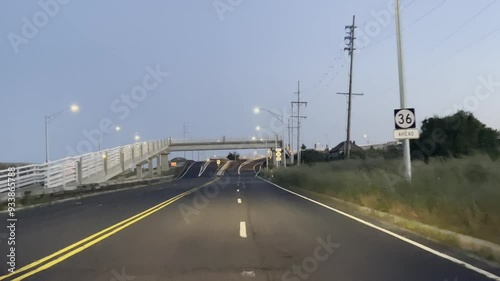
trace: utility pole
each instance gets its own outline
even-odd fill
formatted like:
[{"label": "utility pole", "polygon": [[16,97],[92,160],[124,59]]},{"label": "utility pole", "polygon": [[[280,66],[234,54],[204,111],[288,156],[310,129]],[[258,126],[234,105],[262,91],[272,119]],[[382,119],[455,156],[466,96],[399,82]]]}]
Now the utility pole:
[{"label": "utility pole", "polygon": [[347,131],[347,135],[346,142],[344,148],[345,149],[344,154],[347,157],[344,159],[349,159],[351,150],[351,141],[350,137],[351,129],[351,121],[352,99],[352,89],[353,67],[354,49],[355,33],[356,28],[355,23],[355,17],[353,14],[353,20],[352,24],[345,27],[348,33],[348,35],[343,39],[348,40],[347,45],[343,50],[348,51],[350,58],[349,84],[348,101],[348,110]]},{"label": "utility pole", "polygon": [[[187,128],[186,122],[184,122],[183,125],[183,134],[184,142],[186,142]],[[186,159],[186,151],[184,151],[184,159]]]},{"label": "utility pole", "polygon": [[[291,162],[291,164],[294,164],[293,148],[294,144],[293,139],[294,135],[293,134],[293,129],[297,127],[293,126],[293,121],[291,125],[290,118],[288,120],[288,142],[289,146],[287,150],[291,152],[290,158]],[[293,110],[292,111],[293,113]]]},{"label": "utility pole", "polygon": [[[292,123],[291,128],[289,124],[289,128],[291,131],[291,142],[288,143],[290,143],[291,157],[291,163],[294,164],[295,158],[293,153],[294,147],[294,139],[293,141],[294,136],[294,132],[293,119],[292,119]],[[291,114],[292,116],[290,118],[293,118],[294,111],[293,110],[293,103],[291,103]],[[290,122],[290,119],[289,120]]]},{"label": "utility pole", "polygon": [[[395,0],[395,4],[396,26],[397,46],[398,54],[398,60],[399,80],[400,100],[400,104],[401,108],[406,108],[405,83],[404,85],[405,80],[404,71],[403,57],[402,42],[401,30],[400,9],[400,0]],[[405,170],[405,177],[407,181],[411,182],[412,176],[410,150],[410,139],[403,139],[403,154]]]},{"label": "utility pole", "polygon": [[295,116],[291,116],[297,118],[297,166],[300,166],[301,158],[301,151],[300,136],[301,120],[302,118],[306,119],[306,116],[301,116],[300,113],[300,107],[304,104],[307,108],[307,102],[301,102],[300,99],[300,81],[298,81],[298,90],[296,94],[297,94],[297,100],[296,102],[292,102],[292,108],[294,103],[295,104],[297,105],[297,115]]}]

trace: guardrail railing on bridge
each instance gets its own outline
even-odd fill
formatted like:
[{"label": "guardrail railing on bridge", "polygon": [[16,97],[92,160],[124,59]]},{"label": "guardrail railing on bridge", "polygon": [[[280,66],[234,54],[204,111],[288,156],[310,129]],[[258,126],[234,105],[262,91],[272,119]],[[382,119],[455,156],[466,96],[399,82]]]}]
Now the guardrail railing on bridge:
[{"label": "guardrail railing on bridge", "polygon": [[[81,184],[98,183],[106,181],[135,166],[164,151],[168,150],[168,147],[173,144],[190,144],[207,143],[230,142],[261,142],[261,139],[237,138],[225,138],[205,140],[181,140],[168,138],[166,139],[136,143],[81,155],[69,157],[46,163],[16,167],[15,175],[16,189],[31,186],[40,186],[47,188],[74,186]],[[8,190],[9,169],[0,170],[0,193],[7,192]]]},{"label": "guardrail railing on bridge", "polygon": [[[155,155],[167,149],[169,144],[167,139],[154,141],[142,142],[113,148],[105,150],[62,159],[45,163],[16,167],[15,175],[16,189],[37,185],[47,188],[74,186],[83,183],[92,183],[105,181],[110,178],[122,172],[137,163],[142,162]],[[0,170],[0,193],[9,191],[8,187],[9,169]]]}]

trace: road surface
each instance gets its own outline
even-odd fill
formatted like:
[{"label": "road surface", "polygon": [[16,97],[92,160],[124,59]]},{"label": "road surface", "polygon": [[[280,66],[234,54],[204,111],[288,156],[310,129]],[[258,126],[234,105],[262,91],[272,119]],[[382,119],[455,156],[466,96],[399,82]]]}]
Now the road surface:
[{"label": "road surface", "polygon": [[[19,211],[16,232],[16,258],[17,274],[0,278],[6,280],[138,281],[183,280],[281,280],[285,281],[312,280],[353,280],[388,281],[392,280],[449,281],[492,280],[483,274],[436,255],[395,237],[295,195],[255,177],[256,162],[243,167],[239,176],[238,165],[233,163],[223,178],[208,177],[216,172],[217,165],[209,165],[202,176],[198,177],[202,163],[195,163],[183,178],[174,182],[95,196],[41,208]],[[6,254],[2,254],[1,267],[5,275]],[[0,245],[2,253],[8,252],[4,238]],[[6,222],[6,216],[2,213],[0,219]]]}]

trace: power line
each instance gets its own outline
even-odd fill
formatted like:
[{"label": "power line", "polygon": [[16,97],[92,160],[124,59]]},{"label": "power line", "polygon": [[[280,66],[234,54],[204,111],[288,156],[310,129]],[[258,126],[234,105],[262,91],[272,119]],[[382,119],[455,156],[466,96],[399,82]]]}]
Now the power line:
[{"label": "power line", "polygon": [[439,4],[423,15],[412,22],[407,26],[403,29],[406,29],[410,27],[424,19],[424,18],[428,16],[434,12],[439,8],[445,4],[448,0],[444,0]]},{"label": "power line", "polygon": [[469,24],[480,15],[483,13],[497,1],[495,0],[493,0],[484,7],[477,13],[466,21],[466,22],[449,34],[442,40],[436,45],[430,50],[433,51],[445,42]]},{"label": "power line", "polygon": [[451,55],[442,60],[441,60],[434,64],[426,68],[425,68],[418,72],[419,74],[425,72],[430,69],[434,68],[444,62],[448,61],[462,52],[468,49],[482,41],[486,39],[495,33],[500,31],[500,27],[497,28],[489,32],[477,40],[476,40],[465,46],[456,51]]},{"label": "power line", "polygon": [[[429,11],[415,20],[413,21],[405,27],[402,29],[405,30],[411,27],[421,21],[428,16],[434,12],[446,3],[449,0],[443,0],[443,1]],[[385,37],[379,41],[369,45],[369,46],[363,48],[361,49],[366,49],[367,47],[371,47],[376,46],[395,36],[396,34],[397,33],[393,33],[388,36]]]},{"label": "power line", "polygon": [[[442,60],[438,61],[438,62],[420,70],[414,75],[408,78],[415,78],[419,75],[423,73],[428,71],[430,69],[434,68],[439,65],[451,59],[462,52],[468,49],[482,41],[486,39],[492,35],[500,31],[500,27],[497,28],[489,32],[477,40],[472,42],[473,43],[469,44],[458,50],[454,53],[448,57]],[[395,87],[391,87],[381,92],[387,92],[391,91],[395,89]]]},{"label": "power line", "polygon": [[[405,9],[411,6],[416,0],[411,0],[410,2],[403,7]],[[368,21],[367,21],[361,24],[359,24],[359,26],[364,27],[369,23],[373,21],[374,20],[370,20]]]}]

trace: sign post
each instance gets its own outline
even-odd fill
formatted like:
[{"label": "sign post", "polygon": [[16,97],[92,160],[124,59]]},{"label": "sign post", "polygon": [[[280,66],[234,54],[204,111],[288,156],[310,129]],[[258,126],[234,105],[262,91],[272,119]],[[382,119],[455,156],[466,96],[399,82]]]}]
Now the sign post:
[{"label": "sign post", "polygon": [[400,109],[394,109],[394,121],[395,123],[394,138],[398,140],[403,140],[404,150],[404,155],[405,169],[407,180],[411,182],[411,161],[409,139],[418,139],[420,136],[420,131],[416,127],[415,108],[402,108]]}]

